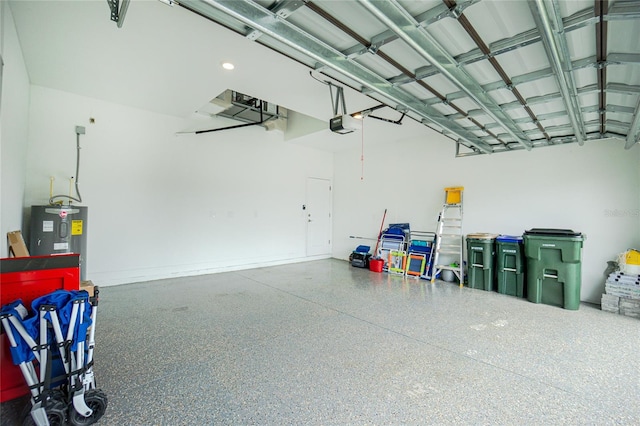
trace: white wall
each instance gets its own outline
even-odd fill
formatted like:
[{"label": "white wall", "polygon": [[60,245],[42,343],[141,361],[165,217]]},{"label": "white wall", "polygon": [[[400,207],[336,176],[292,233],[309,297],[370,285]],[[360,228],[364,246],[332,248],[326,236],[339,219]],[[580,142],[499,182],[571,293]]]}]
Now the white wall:
[{"label": "white wall", "polygon": [[[333,173],[332,154],[284,142],[282,132],[267,132],[260,126],[199,135],[175,135],[185,125],[181,119],[33,85],[31,91],[30,126],[26,206],[46,203],[49,197],[49,177],[55,177],[55,193],[69,193],[69,179],[75,172],[76,146],[74,128],[78,125],[86,126],[86,134],[81,137],[80,191],[85,205],[89,207],[88,229],[87,278],[100,286],[303,260],[306,254],[306,223],[302,208],[305,203],[306,177],[332,178]],[[90,117],[95,118],[95,124],[89,124]]]},{"label": "white wall", "polygon": [[582,300],[599,303],[604,286],[606,262],[630,247],[640,247],[640,201],[638,197],[640,184],[640,146],[636,145],[630,150],[624,150],[624,142],[615,140],[588,142],[582,147],[576,144],[507,153],[455,159],[454,143],[440,135],[423,132],[424,137],[389,140],[387,145],[380,145],[374,138],[386,124],[367,120],[365,138],[365,176],[361,181],[360,149],[338,153],[335,159],[334,228],[334,256],[343,259],[362,241],[350,239],[350,235],[376,238],[384,210],[388,208],[387,223],[409,222],[414,230],[435,231],[438,214],[444,199],[444,186],[464,186],[464,233],[486,232],[521,235],[524,230],[535,228],[568,228],[586,234],[582,262]]},{"label": "white wall", "polygon": [[2,1],[0,5],[0,32],[1,36],[0,53],[4,62],[2,73],[2,81],[0,111],[0,161],[1,165],[0,180],[0,234],[3,238],[3,242],[0,247],[0,257],[8,257],[8,244],[5,239],[8,231],[22,230],[22,208],[25,184],[28,125],[29,87],[29,79],[22,54],[10,8]]},{"label": "white wall", "polygon": [[[31,94],[28,171],[25,206],[45,203],[49,196],[49,176],[55,176],[55,193],[69,191],[68,177],[75,172],[75,125],[84,125],[88,133],[82,137],[80,186],[85,205],[89,206],[88,277],[99,286],[305,260],[305,219],[300,206],[305,203],[305,183],[307,176],[334,178],[333,257],[346,259],[353,247],[364,242],[348,236],[376,237],[385,207],[388,211],[386,223],[409,222],[417,230],[433,231],[444,196],[444,186],[465,186],[465,233],[482,232],[517,234],[534,227],[570,228],[587,234],[583,256],[582,300],[598,302],[603,288],[605,263],[627,248],[640,246],[639,147],[624,151],[622,141],[602,141],[501,154],[455,159],[453,142],[407,119],[401,127],[366,119],[364,141],[360,132],[344,136],[345,149],[334,154],[283,141],[282,134],[256,127],[202,135],[174,135],[185,123],[180,119],[32,85]],[[322,132],[309,136],[319,143],[327,136]]]}]

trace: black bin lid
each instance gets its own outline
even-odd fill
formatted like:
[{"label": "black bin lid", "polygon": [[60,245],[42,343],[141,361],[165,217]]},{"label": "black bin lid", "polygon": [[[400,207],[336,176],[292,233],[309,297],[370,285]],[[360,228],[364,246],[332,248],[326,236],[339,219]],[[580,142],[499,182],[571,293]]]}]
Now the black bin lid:
[{"label": "black bin lid", "polygon": [[572,237],[578,237],[582,236],[582,234],[569,229],[561,229],[539,228],[533,228],[524,232],[525,235],[549,236]]}]

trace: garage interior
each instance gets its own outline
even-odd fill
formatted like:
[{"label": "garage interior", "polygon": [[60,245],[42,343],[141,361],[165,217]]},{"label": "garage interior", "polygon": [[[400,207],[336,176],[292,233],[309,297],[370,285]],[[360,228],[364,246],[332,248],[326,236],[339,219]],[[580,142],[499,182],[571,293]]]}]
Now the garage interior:
[{"label": "garage interior", "polygon": [[[624,250],[640,247],[640,5],[635,1],[449,1],[194,0],[172,1],[7,1],[1,1],[1,233],[21,230],[29,242],[30,206],[46,204],[52,193],[71,193],[76,181],[88,210],[86,274],[103,292],[97,335],[97,375],[111,400],[101,424],[287,424],[632,423],[638,416],[638,319],[599,311],[609,264]],[[464,186],[464,232],[518,235],[531,228],[573,229],[585,235],[579,311],[570,311],[492,292],[353,268],[346,260],[358,244],[375,244],[385,210],[387,223],[409,223],[412,230],[435,231],[446,187]],[[16,401],[1,404],[3,424],[13,424]],[[2,258],[9,257],[9,245],[2,245]]]}]

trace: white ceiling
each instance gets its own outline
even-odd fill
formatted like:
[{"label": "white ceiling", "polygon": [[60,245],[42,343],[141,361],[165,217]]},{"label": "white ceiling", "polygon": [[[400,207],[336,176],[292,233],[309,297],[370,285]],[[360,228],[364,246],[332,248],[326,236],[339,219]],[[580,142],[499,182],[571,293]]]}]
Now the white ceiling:
[{"label": "white ceiling", "polygon": [[[227,89],[233,89],[326,121],[333,115],[328,87],[310,78],[309,69],[182,8],[168,6],[158,1],[133,1],[129,7],[123,27],[119,28],[109,18],[109,8],[105,0],[43,1],[12,1],[10,3],[31,83],[177,117],[187,117],[199,107]],[[348,109],[359,110],[377,103],[363,95],[346,90]],[[237,66],[233,71],[226,71],[219,65],[224,61],[230,61]]]},{"label": "white ceiling", "polygon": [[[265,35],[253,42],[246,37],[254,30],[238,20],[220,14],[217,18],[234,32],[180,6],[171,7],[157,0],[132,0],[120,29],[111,19],[107,0],[34,1],[30,0],[9,0],[31,83],[178,117],[189,117],[195,110],[226,89],[238,91],[328,122],[333,114],[328,87],[311,78],[308,71],[316,66],[297,50]],[[462,96],[459,88],[439,73],[396,86],[392,80],[403,75],[372,52],[353,56],[353,60],[390,81],[389,87],[399,87],[422,102],[431,102],[432,108],[490,143],[500,140],[506,148],[510,139],[469,96]],[[368,41],[380,36],[388,28],[363,9],[367,2],[318,0],[314,2],[287,0],[257,0],[265,8],[296,6],[294,12],[285,19],[341,52],[358,46],[350,36],[332,26],[312,8],[318,7],[349,24]],[[540,120],[551,129],[567,127],[566,117],[547,115],[565,109],[562,98],[541,99],[559,90],[553,77],[519,81],[519,77],[550,66],[542,43],[538,41],[498,55],[499,62]],[[502,0],[457,0],[465,14],[489,48],[536,27],[527,3]],[[560,1],[559,12],[568,24],[577,13],[586,12],[579,28],[565,34],[572,61],[591,58],[596,54],[594,28],[594,0]],[[628,54],[624,60],[633,62],[639,56],[640,2],[607,1],[609,6],[638,7],[637,16],[625,10],[625,19],[609,19],[609,53]],[[450,16],[431,21],[429,28],[431,36],[450,50],[446,52],[457,59],[478,50],[457,21]],[[618,90],[607,94],[607,116],[623,138],[637,114],[640,96],[638,92],[625,95]],[[487,93],[500,108],[499,115],[505,113],[530,135],[535,135],[536,127],[520,105],[504,107],[515,99],[509,90],[497,86]],[[382,46],[382,51],[417,75],[431,65],[417,57],[408,44],[396,37]],[[621,66],[607,66],[608,81],[635,88],[640,86],[640,63],[626,63]],[[498,73],[484,60],[465,64],[465,70],[479,85],[495,84]],[[398,5],[413,16],[424,16],[444,6],[440,0],[414,1],[396,0]],[[345,87],[348,112],[360,111],[378,105],[381,101]],[[493,140],[479,127],[469,126],[469,120],[455,118],[455,110],[425,90],[424,83],[435,88],[479,124],[492,130]],[[584,115],[592,123],[598,118],[598,95],[592,90],[579,96]],[[578,89],[597,84],[595,67],[575,69],[572,74]],[[332,77],[346,85],[371,93],[333,70],[323,67],[321,79]],[[401,132],[433,132],[413,120],[407,120]],[[221,61],[231,61],[237,66],[233,72],[222,70]],[[380,114],[397,120],[399,113],[386,107]],[[184,0],[184,5],[193,5],[221,3]],[[386,123],[382,128],[391,133],[398,131],[397,127]]]}]

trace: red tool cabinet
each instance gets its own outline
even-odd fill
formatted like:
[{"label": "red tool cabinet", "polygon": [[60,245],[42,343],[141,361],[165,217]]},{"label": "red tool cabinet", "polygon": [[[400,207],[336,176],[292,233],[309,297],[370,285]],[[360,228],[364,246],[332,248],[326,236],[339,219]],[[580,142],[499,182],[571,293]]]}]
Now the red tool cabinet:
[{"label": "red tool cabinet", "polygon": [[[36,298],[59,289],[70,290],[79,290],[80,282],[79,254],[66,254],[65,255],[39,256],[0,259],[0,304],[4,305],[20,298],[24,305],[30,310],[31,301]],[[0,402],[7,401],[29,393],[27,387],[19,367],[13,364],[9,348],[9,342],[3,331],[0,337]]]}]

